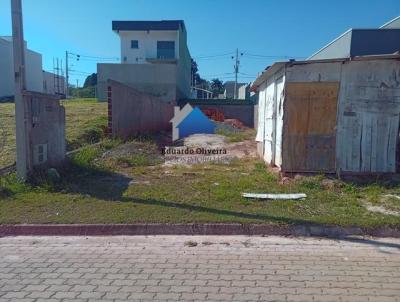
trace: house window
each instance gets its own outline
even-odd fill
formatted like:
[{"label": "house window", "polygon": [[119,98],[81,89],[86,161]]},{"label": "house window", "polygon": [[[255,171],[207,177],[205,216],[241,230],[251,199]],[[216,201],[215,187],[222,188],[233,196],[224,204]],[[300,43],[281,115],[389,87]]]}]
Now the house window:
[{"label": "house window", "polygon": [[157,58],[162,59],[174,59],[175,57],[175,42],[173,41],[157,41]]},{"label": "house window", "polygon": [[131,49],[138,49],[139,48],[138,41],[139,40],[131,40]]}]

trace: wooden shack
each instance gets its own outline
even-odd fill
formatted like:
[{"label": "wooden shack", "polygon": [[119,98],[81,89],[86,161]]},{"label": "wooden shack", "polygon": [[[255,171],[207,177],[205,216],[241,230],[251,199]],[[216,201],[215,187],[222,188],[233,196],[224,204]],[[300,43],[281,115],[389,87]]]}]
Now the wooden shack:
[{"label": "wooden shack", "polygon": [[280,167],[282,172],[315,172],[360,174],[393,173],[397,171],[396,160],[399,151],[397,147],[399,132],[400,98],[400,55],[395,55],[354,57],[350,59],[337,59],[306,61],[279,62],[266,69],[256,80],[252,86],[253,91],[259,92],[257,140],[259,154],[269,164]]}]

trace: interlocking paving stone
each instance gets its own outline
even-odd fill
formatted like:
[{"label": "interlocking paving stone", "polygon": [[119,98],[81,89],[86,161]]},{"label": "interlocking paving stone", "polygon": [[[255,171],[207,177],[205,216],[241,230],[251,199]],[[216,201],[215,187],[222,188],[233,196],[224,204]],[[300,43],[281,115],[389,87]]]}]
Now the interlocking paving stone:
[{"label": "interlocking paving stone", "polygon": [[[305,238],[225,236],[117,236],[113,237],[0,237],[0,302],[11,301],[200,301],[400,301],[400,239],[358,238],[348,238],[340,240]],[[187,246],[186,241],[196,241],[198,246]]]}]

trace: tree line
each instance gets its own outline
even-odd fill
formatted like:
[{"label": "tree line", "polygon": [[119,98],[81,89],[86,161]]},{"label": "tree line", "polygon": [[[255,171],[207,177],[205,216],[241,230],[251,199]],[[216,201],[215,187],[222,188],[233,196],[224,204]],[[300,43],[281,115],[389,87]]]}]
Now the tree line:
[{"label": "tree line", "polygon": [[192,82],[192,86],[203,89],[211,91],[213,93],[213,97],[217,97],[219,94],[223,94],[225,89],[223,81],[217,78],[211,79],[211,81],[208,81],[200,76],[197,63],[194,59],[191,59],[191,66]]}]

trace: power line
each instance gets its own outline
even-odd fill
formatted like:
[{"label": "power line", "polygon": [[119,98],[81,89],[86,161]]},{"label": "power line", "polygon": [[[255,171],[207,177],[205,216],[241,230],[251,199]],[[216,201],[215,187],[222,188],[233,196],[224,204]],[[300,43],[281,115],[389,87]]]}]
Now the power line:
[{"label": "power line", "polygon": [[245,73],[239,72],[239,74],[252,77],[256,77],[258,75],[253,75]]},{"label": "power line", "polygon": [[231,72],[229,73],[224,73],[214,74],[202,75],[205,77],[211,77],[215,76],[219,77],[217,76],[229,75],[233,75],[234,73],[235,72]]},{"label": "power line", "polygon": [[268,55],[254,54],[246,52],[243,53],[243,54],[248,57],[259,58],[272,58],[270,59],[277,58],[288,58],[286,59],[293,58],[303,59],[307,57],[296,56],[282,55]]},{"label": "power line", "polygon": [[231,52],[217,53],[219,54],[205,55],[201,55],[195,56],[192,58],[197,59],[205,59],[209,58],[220,57],[229,56],[233,54],[235,52],[229,51]]},{"label": "power line", "polygon": [[80,61],[96,62],[116,62],[121,60],[118,59],[92,59],[84,58],[80,58]]},{"label": "power line", "polygon": [[[218,78],[220,79],[235,79],[235,76],[231,75],[233,76],[222,76]],[[246,78],[250,79],[254,79],[256,77],[248,76],[238,76],[238,80],[240,78],[246,79]]]},{"label": "power line", "polygon": [[80,55],[81,58],[95,59],[106,60],[118,60],[121,58],[115,57],[106,57],[96,56]]},{"label": "power line", "polygon": [[90,75],[93,73],[81,71],[75,70],[70,70],[70,73],[81,74],[85,74]]}]

